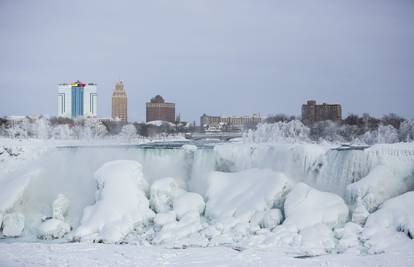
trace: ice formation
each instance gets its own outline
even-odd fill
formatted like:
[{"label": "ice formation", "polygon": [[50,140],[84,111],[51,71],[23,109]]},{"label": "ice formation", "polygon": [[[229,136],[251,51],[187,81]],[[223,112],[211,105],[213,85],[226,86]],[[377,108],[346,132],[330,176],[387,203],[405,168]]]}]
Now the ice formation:
[{"label": "ice formation", "polygon": [[109,162],[105,164],[95,173],[95,177],[98,187],[96,194],[96,203],[91,206],[85,208],[81,222],[75,233],[75,239],[80,240],[89,239],[107,242],[119,242],[138,224],[144,224],[154,217],[153,211],[149,209],[149,202],[146,196],[146,192],[148,192],[148,185],[142,174],[142,168],[141,164],[135,161],[118,160]]},{"label": "ice formation", "polygon": [[173,206],[173,201],[175,197],[183,193],[184,191],[178,184],[174,178],[170,177],[166,177],[158,180],[153,183],[150,188],[150,203],[151,207],[155,212],[160,213],[171,211]]},{"label": "ice formation", "polygon": [[2,228],[3,228],[2,232],[4,236],[9,237],[16,237],[20,236],[23,232],[24,229],[25,219],[24,215],[20,213],[8,213],[4,215]]},{"label": "ice formation", "polygon": [[286,219],[283,223],[285,225],[295,225],[299,230],[318,224],[324,224],[332,228],[345,223],[348,219],[348,208],[343,199],[336,195],[328,192],[321,192],[303,183],[298,183],[287,196],[284,207]]},{"label": "ice formation", "polygon": [[292,181],[283,174],[266,169],[262,170],[258,169],[252,169],[234,173],[214,172],[208,177],[208,184],[206,196],[207,199],[205,215],[211,220],[215,222],[230,222],[234,223],[243,222],[248,222],[256,212],[265,211],[274,208],[278,208],[282,207],[285,198],[292,185]]},{"label": "ice formation", "polygon": [[414,237],[414,214],[413,210],[414,202],[414,191],[411,191],[386,201],[383,204],[378,210],[369,216],[362,232],[362,237],[365,242],[365,245],[371,253],[383,252],[388,247],[396,243],[407,242],[411,242]]}]

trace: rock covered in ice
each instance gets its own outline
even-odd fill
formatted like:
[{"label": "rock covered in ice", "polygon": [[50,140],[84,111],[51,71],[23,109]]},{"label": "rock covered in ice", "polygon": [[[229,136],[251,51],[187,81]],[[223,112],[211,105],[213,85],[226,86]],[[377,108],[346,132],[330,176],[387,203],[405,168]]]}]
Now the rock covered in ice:
[{"label": "rock covered in ice", "polygon": [[70,202],[68,198],[63,194],[58,194],[57,199],[53,202],[52,206],[53,210],[53,218],[59,220],[63,221],[66,214],[69,208]]},{"label": "rock covered in ice", "polygon": [[408,191],[414,189],[414,181],[413,164],[409,162],[392,161],[386,165],[379,165],[372,169],[367,176],[358,181],[347,186],[347,198],[350,203],[354,203],[358,200],[361,200],[365,207],[369,212],[373,212],[385,201]]},{"label": "rock covered in ice", "polygon": [[3,222],[3,235],[7,237],[16,237],[20,236],[23,232],[25,224],[25,218],[23,214],[15,212],[16,213],[9,213],[4,215]]},{"label": "rock covered in ice", "polygon": [[170,177],[166,177],[158,180],[154,182],[151,186],[150,191],[150,202],[151,208],[158,213],[168,212],[172,209],[173,203],[174,198],[183,193],[184,191],[178,184],[175,179]]},{"label": "rock covered in ice", "polygon": [[85,208],[81,222],[81,224],[76,231],[74,236],[75,240],[86,240],[91,239],[106,242],[120,242],[136,225],[146,223],[154,217],[154,213],[149,208],[149,202],[146,196],[148,185],[143,176],[141,163],[127,160],[118,160],[106,163],[95,172],[95,178],[98,184],[98,190],[96,193],[96,203]]},{"label": "rock covered in ice", "polygon": [[178,219],[181,219],[186,213],[191,212],[195,212],[199,214],[200,216],[204,211],[205,207],[205,203],[201,195],[191,192],[185,192],[179,196],[174,199],[173,203],[173,207],[174,211],[176,214]]},{"label": "rock covered in ice", "polygon": [[342,198],[332,193],[324,192],[315,189],[303,183],[298,183],[287,196],[284,205],[284,210],[286,218],[283,224],[286,225],[295,225],[300,230],[321,223],[326,225],[332,228],[345,223],[348,219],[348,215],[349,211],[347,206]]},{"label": "rock covered in ice", "polygon": [[243,171],[234,173],[212,172],[208,178],[208,185],[206,195],[207,201],[205,215],[215,222],[222,221],[226,221],[232,218],[237,218],[236,223],[243,222],[249,222],[256,212],[265,211],[274,208],[282,207],[286,195],[290,189],[292,184],[291,180],[287,178],[284,174],[265,169],[250,169]]},{"label": "rock covered in ice", "polygon": [[53,239],[58,239],[62,238],[65,234],[69,232],[71,228],[70,225],[61,220],[53,218],[52,218],[41,223],[38,228],[38,236],[39,238],[48,240]]},{"label": "rock covered in ice", "polygon": [[365,242],[365,246],[369,248],[369,252],[374,253],[382,252],[389,246],[395,243],[411,242],[414,237],[414,214],[413,210],[414,204],[414,191],[411,191],[404,194],[388,200],[375,212],[369,215],[362,233],[362,237]]}]

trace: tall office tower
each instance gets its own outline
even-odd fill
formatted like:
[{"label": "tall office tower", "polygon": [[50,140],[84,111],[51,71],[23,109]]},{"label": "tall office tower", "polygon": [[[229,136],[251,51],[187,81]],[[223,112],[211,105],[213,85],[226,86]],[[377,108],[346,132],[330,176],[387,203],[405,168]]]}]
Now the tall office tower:
[{"label": "tall office tower", "polygon": [[96,117],[97,111],[97,88],[95,83],[90,83],[86,84],[79,81],[71,84],[59,84],[58,91],[58,117],[62,117],[73,118],[82,117],[86,118],[91,117]]},{"label": "tall office tower", "polygon": [[115,89],[112,96],[112,118],[115,119],[119,119],[123,121],[127,122],[128,118],[127,108],[128,102],[127,95],[124,89],[124,84],[123,86],[122,80],[115,85]]}]

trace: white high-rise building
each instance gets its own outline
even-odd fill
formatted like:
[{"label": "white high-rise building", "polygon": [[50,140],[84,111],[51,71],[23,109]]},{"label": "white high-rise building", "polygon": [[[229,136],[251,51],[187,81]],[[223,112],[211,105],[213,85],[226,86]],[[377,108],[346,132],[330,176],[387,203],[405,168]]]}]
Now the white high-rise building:
[{"label": "white high-rise building", "polygon": [[73,118],[82,117],[86,118],[91,117],[96,117],[97,113],[97,89],[96,84],[92,83],[86,84],[79,81],[71,84],[60,84],[58,88],[58,117],[62,117]]}]

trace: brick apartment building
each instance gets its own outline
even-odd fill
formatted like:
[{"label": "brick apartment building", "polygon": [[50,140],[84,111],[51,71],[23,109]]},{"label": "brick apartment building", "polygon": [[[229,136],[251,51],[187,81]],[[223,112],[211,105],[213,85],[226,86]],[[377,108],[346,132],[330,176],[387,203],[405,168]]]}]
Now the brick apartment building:
[{"label": "brick apartment building", "polygon": [[158,120],[163,121],[167,121],[173,123],[175,122],[175,103],[169,103],[165,102],[162,96],[158,95],[155,96],[155,97],[151,99],[151,101],[146,103],[146,122],[154,121]]},{"label": "brick apartment building", "polygon": [[302,120],[305,125],[311,125],[316,122],[321,121],[329,120],[334,121],[342,121],[342,109],[341,105],[337,104],[327,104],[325,103],[321,104],[317,104],[315,100],[309,100],[306,104],[302,105]]}]

